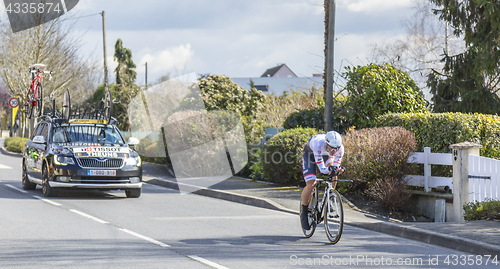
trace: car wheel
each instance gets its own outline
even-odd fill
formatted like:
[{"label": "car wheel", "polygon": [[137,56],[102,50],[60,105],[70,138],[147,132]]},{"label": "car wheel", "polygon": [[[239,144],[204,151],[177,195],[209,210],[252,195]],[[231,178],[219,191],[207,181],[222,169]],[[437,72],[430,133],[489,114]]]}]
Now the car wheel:
[{"label": "car wheel", "polygon": [[26,165],[24,160],[23,158],[22,169],[22,186],[24,190],[35,190],[36,188],[36,184],[29,181],[27,171]]},{"label": "car wheel", "polygon": [[42,183],[43,181],[42,188],[42,192],[45,197],[53,197],[57,196],[57,191],[49,185],[49,173],[46,165],[44,165],[42,171]]},{"label": "car wheel", "polygon": [[141,194],[141,189],[143,188],[139,188],[137,189],[133,189],[125,190],[125,191],[127,198],[139,198]]}]

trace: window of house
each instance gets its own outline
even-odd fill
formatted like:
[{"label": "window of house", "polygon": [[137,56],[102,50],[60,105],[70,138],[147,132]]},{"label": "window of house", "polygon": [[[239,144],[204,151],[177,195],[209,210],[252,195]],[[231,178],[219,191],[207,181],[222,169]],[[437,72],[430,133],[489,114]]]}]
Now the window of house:
[{"label": "window of house", "polygon": [[268,85],[255,85],[255,88],[260,91],[264,92],[268,92]]}]

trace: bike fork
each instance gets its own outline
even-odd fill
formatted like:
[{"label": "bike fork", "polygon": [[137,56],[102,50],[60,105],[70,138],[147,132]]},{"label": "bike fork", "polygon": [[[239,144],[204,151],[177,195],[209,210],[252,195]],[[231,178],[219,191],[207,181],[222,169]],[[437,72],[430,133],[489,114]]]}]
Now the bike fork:
[{"label": "bike fork", "polygon": [[[339,212],[338,207],[337,199],[333,199],[333,206],[332,204],[332,200],[330,196],[330,190],[328,190],[327,201],[328,201],[327,206],[328,213],[329,215],[332,211],[331,210],[332,205],[335,209],[335,215],[331,217],[336,218],[338,218],[339,217],[338,212]],[[331,194],[335,197],[336,197],[336,194],[335,193]]]}]

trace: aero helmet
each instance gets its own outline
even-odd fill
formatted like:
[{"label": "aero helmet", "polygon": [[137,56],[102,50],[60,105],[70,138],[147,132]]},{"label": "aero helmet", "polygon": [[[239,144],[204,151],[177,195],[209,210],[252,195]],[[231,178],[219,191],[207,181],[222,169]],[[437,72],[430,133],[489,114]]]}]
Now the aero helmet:
[{"label": "aero helmet", "polygon": [[325,137],[325,140],[328,145],[333,148],[338,148],[342,146],[342,139],[339,133],[335,131],[331,131],[327,133]]}]

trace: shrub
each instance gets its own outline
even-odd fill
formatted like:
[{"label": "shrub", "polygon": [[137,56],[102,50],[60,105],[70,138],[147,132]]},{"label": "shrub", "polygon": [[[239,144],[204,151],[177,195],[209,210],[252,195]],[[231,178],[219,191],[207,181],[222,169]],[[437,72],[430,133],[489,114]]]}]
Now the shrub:
[{"label": "shrub", "polygon": [[410,199],[411,191],[405,188],[406,187],[400,178],[388,177],[383,177],[385,178],[380,178],[374,181],[367,190],[367,194],[374,199],[387,208],[391,211],[401,210],[406,207]]},{"label": "shrub", "polygon": [[311,128],[315,129],[320,130],[324,128],[324,107],[315,107],[317,108],[299,110],[290,114],[283,123],[283,127],[286,129],[290,129],[298,127]]},{"label": "shrub", "polygon": [[[180,111],[173,114],[169,117],[164,125],[164,133],[168,146],[165,150],[176,172],[182,171],[186,174],[181,176],[193,177],[210,176],[219,176],[226,175],[232,171],[227,169],[228,159],[230,156],[235,172],[237,172],[244,168],[248,158],[246,148],[246,143],[240,117],[237,113],[225,111]],[[226,150],[230,152],[229,156],[226,155]]]},{"label": "shrub", "polygon": [[146,153],[146,148],[155,142],[148,136],[147,136],[143,138],[141,138],[139,143],[136,147],[136,151],[142,156],[143,156],[153,157],[157,155],[150,155]]},{"label": "shrub", "polygon": [[479,151],[482,156],[493,158],[500,159],[500,117],[494,115],[451,113],[392,113],[377,117],[376,126],[401,126],[414,133],[417,143],[417,151],[423,151],[423,147],[431,147],[433,152],[451,152],[449,145],[467,141],[480,144],[484,147]]},{"label": "shrub", "polygon": [[[285,92],[283,95],[278,96],[270,95],[266,96],[262,109],[258,112],[257,119],[264,123],[264,127],[279,128],[284,127],[284,123],[291,114],[300,110],[314,109],[315,107],[321,106],[322,100],[318,90],[312,87],[307,93],[301,93],[293,91],[290,93]],[[289,128],[294,128],[298,126],[292,126]]]},{"label": "shrub", "polygon": [[345,88],[349,94],[347,104],[351,111],[351,118],[354,125],[359,128],[370,127],[377,116],[382,115],[388,112],[425,112],[427,103],[424,98],[422,93],[414,81],[404,72],[393,67],[388,64],[382,65],[377,65],[373,63],[365,66],[358,66],[353,68],[347,67],[347,72],[344,73],[348,81]]},{"label": "shrub", "polygon": [[495,219],[500,220],[500,201],[494,200],[488,200],[481,202],[474,202],[468,203],[463,206],[464,210],[464,220],[490,220]]},{"label": "shrub", "polygon": [[[298,127],[309,128],[314,128],[320,130],[324,130],[324,103],[320,103],[322,104],[317,107],[306,109],[299,109],[288,116],[282,126],[286,129],[290,129]],[[349,117],[348,110],[346,104],[346,98],[343,94],[339,94],[334,98],[332,111],[333,123],[333,129],[340,133],[344,133],[351,125],[351,121]]]},{"label": "shrub", "polygon": [[294,129],[289,129],[282,132],[271,138],[263,147],[260,154],[260,164],[256,165],[254,171],[261,169],[265,180],[281,184],[297,184],[303,180],[302,167],[302,159],[303,147],[305,144],[313,135],[318,133],[317,129],[307,128],[298,128]]},{"label": "shrub", "polygon": [[347,179],[356,180],[355,189],[365,190],[374,181],[380,179],[392,178],[401,179],[409,167],[407,160],[411,153],[414,151],[416,143],[413,133],[401,127],[386,127],[382,128],[375,128],[356,130],[349,130],[343,138],[343,143],[345,148],[345,152],[342,163],[349,172],[342,176]]},{"label": "shrub", "polygon": [[237,84],[233,82],[231,78],[221,75],[211,75],[199,80],[199,86],[204,103],[207,110],[220,110],[233,111],[238,113],[242,116],[254,116],[261,107],[265,97],[263,93],[253,88],[249,91],[241,87]]},{"label": "shrub", "polygon": [[25,145],[28,140],[27,138],[15,137],[6,137],[4,141],[4,145],[7,150],[11,152],[22,153]]}]

